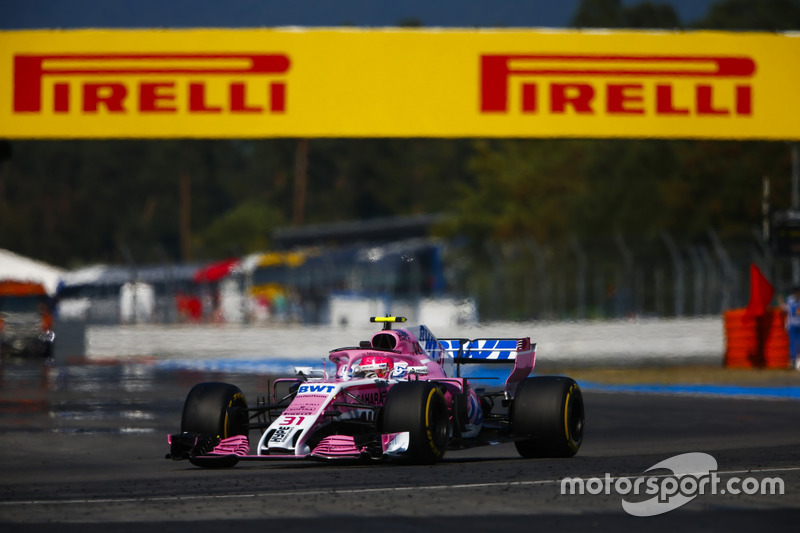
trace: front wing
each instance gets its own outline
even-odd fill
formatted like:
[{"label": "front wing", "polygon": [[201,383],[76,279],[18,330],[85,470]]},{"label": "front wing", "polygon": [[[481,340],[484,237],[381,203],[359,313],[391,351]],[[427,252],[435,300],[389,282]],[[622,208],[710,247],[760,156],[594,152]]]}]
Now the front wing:
[{"label": "front wing", "polygon": [[180,460],[188,459],[192,464],[208,467],[227,467],[235,465],[239,460],[252,461],[315,459],[319,460],[342,459],[360,459],[388,457],[401,455],[408,450],[409,440],[409,431],[389,434],[380,434],[370,437],[342,435],[331,435],[321,440],[309,454],[301,455],[278,454],[272,455],[252,455],[248,437],[244,435],[238,435],[226,438],[210,437],[187,433],[173,434],[168,436],[170,451],[167,455],[167,459]]}]

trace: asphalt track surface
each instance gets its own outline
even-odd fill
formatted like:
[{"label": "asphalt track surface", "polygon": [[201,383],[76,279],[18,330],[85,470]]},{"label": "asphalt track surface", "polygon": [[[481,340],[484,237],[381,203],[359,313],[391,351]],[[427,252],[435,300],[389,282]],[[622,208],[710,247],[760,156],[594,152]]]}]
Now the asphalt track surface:
[{"label": "asphalt track surface", "polygon": [[[444,460],[435,466],[413,466],[382,463],[248,462],[226,470],[208,470],[165,459],[167,434],[178,430],[183,399],[193,384],[211,379],[238,383],[251,402],[266,388],[267,377],[162,370],[148,362],[120,364],[80,364],[53,366],[38,364],[4,364],[0,370],[0,526],[1,532],[70,530],[93,531],[379,531],[383,532],[472,531],[621,531],[800,531],[800,401],[793,399],[749,399],[666,393],[584,390],[586,429],[583,447],[575,458],[522,460],[510,444],[448,452]],[[722,486],[735,479],[756,479],[781,478],[784,494],[702,494],[671,511],[652,517],[634,517],[623,511],[622,500],[643,501],[648,496],[619,495],[612,486],[608,494],[561,495],[561,479],[575,476],[586,480],[625,477],[632,481],[666,471],[646,469],[672,456],[700,451],[715,457]]]}]

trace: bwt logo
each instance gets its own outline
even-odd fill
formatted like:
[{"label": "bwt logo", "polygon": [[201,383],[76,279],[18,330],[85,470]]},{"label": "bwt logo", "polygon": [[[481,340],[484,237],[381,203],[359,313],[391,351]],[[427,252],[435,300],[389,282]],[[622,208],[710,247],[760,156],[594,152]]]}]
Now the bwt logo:
[{"label": "bwt logo", "polygon": [[286,54],[220,53],[174,54],[170,53],[141,54],[108,54],[33,55],[21,54],[14,56],[13,107],[14,113],[70,112],[97,113],[102,110],[111,113],[161,113],[218,114],[225,113],[242,114],[285,113],[287,104],[286,81],[280,78],[289,71],[290,61]]},{"label": "bwt logo", "polygon": [[605,114],[622,116],[651,115],[664,116],[751,116],[753,112],[751,79],[756,71],[754,59],[747,57],[621,55],[557,55],[487,54],[481,56],[481,114],[510,113],[512,90],[519,103],[519,111],[525,114],[547,113],[560,114],[571,112],[581,115]]},{"label": "bwt logo", "polygon": [[298,390],[298,394],[324,393],[328,394],[332,392],[336,387],[335,385],[301,385]]}]

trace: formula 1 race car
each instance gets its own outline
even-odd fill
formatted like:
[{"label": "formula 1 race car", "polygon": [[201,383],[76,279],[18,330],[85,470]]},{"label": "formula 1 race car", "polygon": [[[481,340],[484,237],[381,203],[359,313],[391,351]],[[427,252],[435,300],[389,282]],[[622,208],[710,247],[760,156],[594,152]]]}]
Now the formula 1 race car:
[{"label": "formula 1 race car", "polygon": [[[406,322],[404,317],[373,317],[370,321],[384,324],[383,329],[356,347],[338,348],[328,354],[334,369],[296,368],[297,377],[274,380],[269,397],[259,397],[256,407],[249,407],[242,390],[232,384],[208,382],[195,385],[188,394],[183,408],[180,433],[169,435],[170,452],[166,457],[176,460],[188,459],[192,464],[204,467],[229,467],[242,460],[309,459],[394,459],[419,464],[431,464],[444,457],[446,450],[513,441],[521,457],[572,457],[583,442],[584,408],[580,388],[573,379],[561,376],[530,376],[535,362],[535,345],[528,339],[437,339],[426,326],[393,329],[391,324]],[[514,365],[501,389],[492,391],[472,387],[469,379],[461,376],[462,364]],[[253,448],[249,436],[252,429],[262,432]]]}]

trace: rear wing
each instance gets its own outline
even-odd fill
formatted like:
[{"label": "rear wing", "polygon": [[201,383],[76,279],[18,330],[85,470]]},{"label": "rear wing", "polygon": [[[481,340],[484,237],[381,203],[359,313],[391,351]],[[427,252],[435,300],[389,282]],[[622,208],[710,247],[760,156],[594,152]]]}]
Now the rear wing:
[{"label": "rear wing", "polygon": [[511,338],[495,339],[438,339],[447,352],[452,356],[456,366],[456,376],[460,378],[460,364],[513,364],[514,368],[507,379],[504,388],[512,398],[519,383],[530,375],[535,364],[536,344],[531,342],[529,337],[515,339]]},{"label": "rear wing", "polygon": [[455,362],[461,364],[478,363],[482,364],[491,363],[510,363],[517,359],[517,353],[535,350],[535,344],[530,343],[530,337],[518,339],[509,338],[497,339],[461,339],[457,338],[445,339],[439,339],[440,343],[453,358]]}]

